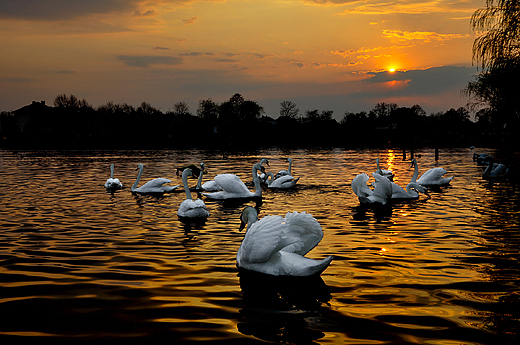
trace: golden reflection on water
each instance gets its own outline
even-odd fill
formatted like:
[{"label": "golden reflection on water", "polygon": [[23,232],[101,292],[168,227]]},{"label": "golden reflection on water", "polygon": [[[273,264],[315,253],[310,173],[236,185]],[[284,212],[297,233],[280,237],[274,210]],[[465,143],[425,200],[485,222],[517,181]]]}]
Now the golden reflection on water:
[{"label": "golden reflection on water", "polygon": [[[443,166],[455,177],[449,187],[431,191],[431,197],[397,204],[381,209],[361,207],[349,184],[359,172],[375,172],[375,159],[380,153],[384,169],[392,170],[399,185],[409,180],[414,170],[391,150],[300,150],[286,151],[274,149],[260,152],[227,154],[210,151],[155,151],[103,152],[73,155],[57,152],[47,155],[32,151],[22,159],[13,154],[1,153],[0,167],[5,185],[17,187],[6,192],[0,219],[1,278],[0,285],[4,292],[0,305],[11,317],[0,329],[0,334],[49,334],[64,337],[79,335],[111,334],[115,337],[160,334],[183,340],[261,339],[280,342],[312,339],[318,343],[399,343],[405,339],[412,343],[493,343],[481,329],[507,335],[508,324],[514,323],[520,273],[514,263],[518,262],[519,222],[517,215],[520,194],[518,185],[505,182],[482,182],[481,172],[471,159],[472,151],[464,149],[442,152],[437,163],[431,150],[417,151],[420,173],[432,167]],[[311,213],[323,226],[324,238],[307,256],[319,259],[332,254],[336,258],[318,281],[299,283],[241,276],[236,267],[235,256],[245,233],[238,232],[240,212],[245,205],[258,206],[260,217],[297,210]],[[145,164],[145,180],[161,176],[180,182],[174,171],[174,167],[204,161],[208,168],[207,181],[222,172],[236,173],[243,181],[251,182],[251,166],[265,156],[270,159],[269,172],[287,168],[287,157],[293,157],[293,175],[301,178],[296,189],[289,191],[264,190],[262,202],[226,203],[204,200],[211,214],[205,223],[186,223],[178,219],[176,212],[185,195],[182,191],[158,197],[132,195],[129,189],[136,177],[135,168],[138,162]],[[125,189],[107,194],[103,187],[110,162],[115,162],[116,174],[123,182]],[[495,303],[512,316],[503,322],[493,311]],[[460,330],[468,338],[450,339]],[[45,319],[53,319],[64,327],[53,326]],[[30,310],[29,319],[19,311]],[[53,308],[48,308],[48,298],[53,299]]]}]

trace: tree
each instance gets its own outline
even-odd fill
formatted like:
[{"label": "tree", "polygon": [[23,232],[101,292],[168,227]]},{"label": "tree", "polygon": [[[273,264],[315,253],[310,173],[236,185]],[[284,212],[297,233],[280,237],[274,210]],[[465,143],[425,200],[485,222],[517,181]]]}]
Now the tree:
[{"label": "tree", "polygon": [[176,115],[191,115],[190,113],[188,104],[185,102],[178,102],[174,104],[172,113]]},{"label": "tree", "polygon": [[58,108],[71,108],[75,109],[86,108],[92,108],[88,102],[84,99],[79,99],[75,96],[71,94],[72,95],[68,96],[64,94],[61,94],[56,96],[54,102],[54,106]]},{"label": "tree", "polygon": [[291,118],[296,118],[299,114],[299,110],[296,104],[290,101],[282,101],[280,104],[280,115],[281,117],[285,116]]},{"label": "tree", "polygon": [[474,31],[479,35],[474,42],[473,47],[473,58],[476,62],[481,64],[483,69],[489,68],[493,69],[507,66],[511,60],[517,60],[520,56],[520,20],[518,19],[520,14],[520,5],[517,0],[486,0],[486,8],[481,8],[476,10],[471,19],[471,25]]},{"label": "tree", "polygon": [[219,115],[219,109],[220,109],[219,105],[210,99],[206,99],[208,100],[200,100],[199,103],[197,111],[197,116],[202,119],[209,122],[214,122],[218,119]]},{"label": "tree", "polygon": [[510,86],[517,84],[520,77],[520,3],[516,0],[486,0],[486,8],[478,9],[471,18],[471,24],[474,30],[478,35],[473,45],[473,60],[482,66],[482,71],[463,91],[469,98],[468,104],[474,108],[490,107],[490,113],[494,118],[494,123],[503,128],[507,127],[514,128],[518,126],[520,121],[520,94]]}]

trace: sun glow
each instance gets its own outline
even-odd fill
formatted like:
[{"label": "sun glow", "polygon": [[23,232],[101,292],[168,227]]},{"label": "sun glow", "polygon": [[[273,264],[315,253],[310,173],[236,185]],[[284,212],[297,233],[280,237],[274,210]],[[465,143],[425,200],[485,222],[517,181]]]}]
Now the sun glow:
[{"label": "sun glow", "polygon": [[396,69],[392,67],[393,68],[389,68],[388,70],[390,73],[394,73],[396,70]]}]

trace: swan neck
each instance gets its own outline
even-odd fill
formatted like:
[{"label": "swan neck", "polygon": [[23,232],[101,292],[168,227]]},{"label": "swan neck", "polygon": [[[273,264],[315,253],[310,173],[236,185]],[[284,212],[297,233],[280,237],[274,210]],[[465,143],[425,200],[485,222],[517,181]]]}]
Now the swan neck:
[{"label": "swan neck", "polygon": [[291,170],[292,166],[292,159],[290,158],[288,158],[289,164],[288,171],[290,176],[292,174]]},{"label": "swan neck", "polygon": [[[182,180],[183,184],[186,194],[187,199],[192,199],[191,193],[189,189],[187,178],[191,173],[192,172],[187,169],[185,169],[182,174]],[[202,176],[202,173],[201,174]]]},{"label": "swan neck", "polygon": [[252,169],[253,180],[255,188],[255,195],[257,196],[261,196],[262,192],[260,181],[257,171],[261,170],[259,168],[260,164],[255,164]]},{"label": "swan neck", "polygon": [[139,182],[141,178],[144,168],[142,165],[140,166],[139,167],[139,172],[137,176],[136,181],[134,183],[131,188],[132,191],[136,189]]},{"label": "swan neck", "polygon": [[416,191],[412,189],[413,183],[409,183],[406,188],[406,190],[407,194],[408,194],[415,197],[419,195],[420,194]]},{"label": "swan neck", "polygon": [[418,164],[416,160],[414,163],[414,173],[411,179],[411,182],[416,182],[418,177]]},{"label": "swan neck", "polygon": [[110,166],[110,169],[111,173],[110,177],[113,178],[114,174],[114,166],[113,162]]},{"label": "swan neck", "polygon": [[204,172],[203,168],[202,170],[201,168],[199,175],[196,187],[196,189],[202,189],[202,179]]}]

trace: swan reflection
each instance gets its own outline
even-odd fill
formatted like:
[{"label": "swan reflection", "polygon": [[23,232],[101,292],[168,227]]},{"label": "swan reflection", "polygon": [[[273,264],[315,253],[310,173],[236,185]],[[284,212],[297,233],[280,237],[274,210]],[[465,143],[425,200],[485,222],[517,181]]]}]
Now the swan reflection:
[{"label": "swan reflection", "polygon": [[277,277],[246,270],[239,270],[240,287],[243,295],[243,307],[240,311],[241,317],[237,325],[238,330],[244,335],[252,335],[263,340],[281,342],[299,343],[303,341],[307,343],[324,337],[324,333],[317,329],[324,305],[332,298],[328,287],[319,275],[308,277]]}]

